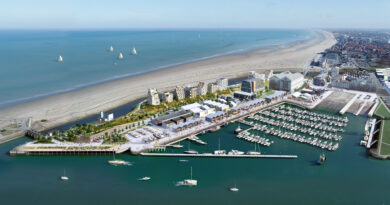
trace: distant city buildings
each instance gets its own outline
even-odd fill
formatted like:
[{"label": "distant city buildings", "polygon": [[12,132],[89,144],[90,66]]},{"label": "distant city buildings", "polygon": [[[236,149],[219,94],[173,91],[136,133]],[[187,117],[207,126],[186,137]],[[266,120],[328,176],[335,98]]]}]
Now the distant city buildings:
[{"label": "distant city buildings", "polygon": [[152,88],[151,87],[148,91],[147,97],[147,101],[149,105],[158,105],[160,104],[160,100],[159,95],[156,89]]},{"label": "distant city buildings", "polygon": [[331,80],[331,86],[338,88],[356,90],[370,92],[375,92],[377,88],[377,80],[376,80],[374,75],[371,75],[359,77],[354,77],[347,75],[341,75]]},{"label": "distant city buildings", "polygon": [[290,92],[292,92],[296,89],[301,87],[304,83],[304,76],[300,73],[282,72],[284,73],[281,73],[271,77],[270,80],[269,86],[271,89],[278,90],[282,90]]}]

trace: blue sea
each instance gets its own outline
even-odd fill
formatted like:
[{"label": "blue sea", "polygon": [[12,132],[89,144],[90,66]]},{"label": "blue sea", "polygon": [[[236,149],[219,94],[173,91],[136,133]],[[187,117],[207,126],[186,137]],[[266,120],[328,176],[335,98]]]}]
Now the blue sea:
[{"label": "blue sea", "polygon": [[[250,51],[254,49],[266,47],[274,47],[280,45],[289,45],[313,38],[315,33],[309,30],[264,30],[136,30],[94,31],[10,31],[4,30],[0,31],[0,108],[14,104],[27,101],[54,94],[69,91],[86,86],[164,68],[170,66],[212,57]],[[133,47],[137,48],[138,55],[133,57],[130,53]],[[120,51],[124,56],[123,60],[117,59]],[[60,63],[56,61],[61,54],[64,61]],[[109,46],[114,46],[114,52],[109,52]]]}]

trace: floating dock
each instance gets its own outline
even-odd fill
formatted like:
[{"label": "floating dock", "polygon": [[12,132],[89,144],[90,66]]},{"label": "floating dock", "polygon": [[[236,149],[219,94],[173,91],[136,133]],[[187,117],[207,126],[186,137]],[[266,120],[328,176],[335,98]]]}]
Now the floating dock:
[{"label": "floating dock", "polygon": [[192,154],[172,153],[140,153],[140,155],[145,156],[165,157],[200,157],[219,158],[272,158],[291,159],[295,159],[299,157],[296,155],[231,155],[225,154],[221,155],[211,154]]}]

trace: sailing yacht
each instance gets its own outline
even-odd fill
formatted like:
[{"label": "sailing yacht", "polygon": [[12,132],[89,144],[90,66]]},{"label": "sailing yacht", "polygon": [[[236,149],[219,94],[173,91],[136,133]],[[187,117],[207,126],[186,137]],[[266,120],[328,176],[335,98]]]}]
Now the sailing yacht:
[{"label": "sailing yacht", "polygon": [[194,180],[192,177],[192,166],[190,170],[191,174],[191,178],[189,179],[185,179],[184,181],[180,182],[179,181],[179,185],[184,186],[197,186],[197,180]]},{"label": "sailing yacht", "polygon": [[218,150],[215,150],[214,153],[216,155],[225,155],[226,154],[226,150],[221,150],[220,147],[220,139],[219,137]]},{"label": "sailing yacht", "polygon": [[114,50],[113,46],[110,46],[109,49],[110,52],[113,52]]},{"label": "sailing yacht", "polygon": [[248,151],[247,154],[250,155],[261,155],[260,148],[259,151],[256,151],[257,144],[255,144],[255,150],[253,151]]},{"label": "sailing yacht", "polygon": [[131,52],[132,55],[137,55],[137,52],[134,46]]},{"label": "sailing yacht", "polygon": [[64,175],[59,178],[63,181],[68,181],[69,179],[66,175],[65,170],[64,168]]},{"label": "sailing yacht", "polygon": [[180,144],[180,142],[177,144],[173,144],[172,147],[175,148],[182,148],[184,146]]},{"label": "sailing yacht", "polygon": [[238,192],[239,190],[236,185],[235,183],[235,186],[228,189],[233,192]]},{"label": "sailing yacht", "polygon": [[115,159],[115,154],[113,154],[113,160],[109,160],[108,162],[109,164],[117,166],[118,165],[130,165],[132,164],[123,160],[119,160]]},{"label": "sailing yacht", "polygon": [[123,55],[120,51],[118,58],[119,59],[123,59]]},{"label": "sailing yacht", "polygon": [[60,55],[58,59],[58,62],[63,62],[63,59],[61,55]]},{"label": "sailing yacht", "polygon": [[194,150],[191,150],[190,147],[190,142],[188,142],[188,150],[184,151],[185,154],[198,154],[198,152]]}]

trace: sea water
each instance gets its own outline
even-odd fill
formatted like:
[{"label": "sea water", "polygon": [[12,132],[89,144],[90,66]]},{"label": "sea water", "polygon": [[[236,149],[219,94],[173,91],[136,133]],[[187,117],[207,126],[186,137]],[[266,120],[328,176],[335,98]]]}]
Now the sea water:
[{"label": "sea water", "polygon": [[[262,30],[119,30],[112,31],[108,30],[102,31],[45,31],[41,30],[33,31],[10,31],[4,30],[0,31],[0,107],[8,106],[13,104],[22,102],[103,82],[184,63],[217,56],[249,51],[257,48],[282,46],[286,46],[313,38],[316,32],[308,30],[276,30],[264,29]],[[134,46],[139,54],[132,57],[131,51]],[[121,60],[117,58],[122,51],[124,58]],[[114,47],[114,52],[109,52],[110,45]],[[58,62],[59,55],[63,57],[63,62]]]}]

